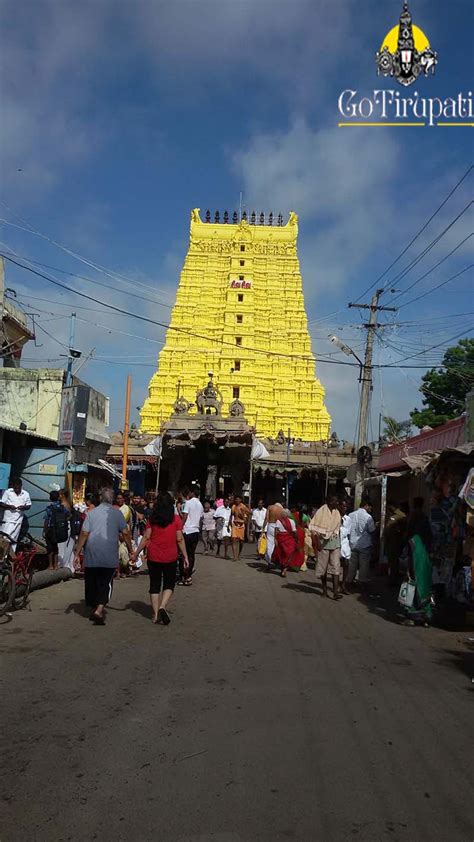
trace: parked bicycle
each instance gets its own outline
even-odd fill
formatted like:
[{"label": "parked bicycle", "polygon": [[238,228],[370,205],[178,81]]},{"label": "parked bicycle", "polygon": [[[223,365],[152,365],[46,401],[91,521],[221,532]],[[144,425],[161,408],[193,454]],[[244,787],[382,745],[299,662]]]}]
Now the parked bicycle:
[{"label": "parked bicycle", "polygon": [[0,531],[0,616],[6,614],[11,608],[20,609],[26,606],[31,588],[33,574],[35,568],[34,561],[37,554],[37,550],[29,533],[18,542],[16,554],[11,551],[12,542],[7,534]]},{"label": "parked bicycle", "polygon": [[11,542],[10,538],[7,534],[0,531],[0,616],[5,615],[11,608],[14,596],[14,590],[15,582],[10,555],[10,550]]}]

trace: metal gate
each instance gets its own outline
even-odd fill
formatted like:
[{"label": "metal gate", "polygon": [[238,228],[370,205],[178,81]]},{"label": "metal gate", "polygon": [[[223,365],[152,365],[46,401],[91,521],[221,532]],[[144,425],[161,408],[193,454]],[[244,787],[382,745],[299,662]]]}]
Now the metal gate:
[{"label": "metal gate", "polygon": [[12,475],[19,476],[22,480],[24,489],[30,494],[32,504],[31,508],[27,513],[30,534],[36,538],[41,538],[43,527],[44,513],[49,501],[49,493],[56,486],[64,489],[66,482],[66,468],[67,448],[50,447],[17,448],[19,449],[13,454],[12,465]]}]

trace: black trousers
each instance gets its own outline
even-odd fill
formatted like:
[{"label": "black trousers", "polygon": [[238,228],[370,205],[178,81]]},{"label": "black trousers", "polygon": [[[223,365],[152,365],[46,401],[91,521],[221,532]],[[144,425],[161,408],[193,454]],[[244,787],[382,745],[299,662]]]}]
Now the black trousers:
[{"label": "black trousers", "polygon": [[116,568],[112,567],[86,567],[84,571],[85,597],[86,604],[90,607],[95,608],[99,605],[106,605],[110,600],[112,593],[114,572]]},{"label": "black trousers", "polygon": [[174,590],[176,582],[177,561],[166,563],[160,562],[156,562],[148,560],[147,564],[150,580],[150,586],[149,593],[152,594],[160,593],[163,584],[163,590]]},{"label": "black trousers", "polygon": [[185,542],[189,563],[189,567],[187,571],[184,570],[183,562],[180,558],[180,571],[182,578],[190,578],[193,572],[195,563],[195,554],[199,539],[199,532],[184,535]]}]

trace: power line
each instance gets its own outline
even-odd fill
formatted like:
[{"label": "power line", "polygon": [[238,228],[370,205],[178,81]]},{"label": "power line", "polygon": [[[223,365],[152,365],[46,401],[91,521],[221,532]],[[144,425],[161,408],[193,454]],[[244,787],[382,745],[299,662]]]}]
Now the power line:
[{"label": "power line", "polygon": [[471,165],[430,217],[427,221],[395,259],[374,282],[361,293],[356,300],[356,303],[378,284],[381,280],[393,267],[399,260],[409,249],[422,233],[423,233],[430,223],[444,206],[470,173],[474,165]]},{"label": "power line", "polygon": [[[430,351],[448,344],[448,343],[465,336],[467,331],[463,329],[463,331],[451,337],[443,342],[439,343],[428,348],[401,359],[397,360],[397,368],[400,363],[404,361],[424,354]],[[390,368],[395,367],[391,365],[389,366],[384,366]]]},{"label": "power line", "polygon": [[[54,270],[75,278],[86,281],[117,293],[117,287],[110,285],[98,280],[68,272],[52,267],[48,267]],[[147,296],[141,295],[134,290],[133,295],[134,297],[156,305],[164,307],[170,310],[173,309],[172,305],[162,302],[160,302]],[[10,253],[23,260],[26,260],[28,263],[43,266],[40,262],[19,254],[12,249],[7,244],[3,243],[10,251]],[[128,294],[132,294],[125,290],[119,290]]]},{"label": "power line", "polygon": [[[48,242],[61,250],[65,253],[88,266],[96,271],[106,275],[113,279],[120,279],[125,281],[134,287],[138,285],[148,289],[153,289],[150,285],[142,282],[135,278],[130,278],[117,272],[108,269],[102,265],[89,260],[36,229],[25,220],[27,227],[13,223],[3,218],[0,218],[0,223],[10,226],[31,234]],[[12,212],[8,206],[4,201],[0,200],[2,205]],[[18,214],[14,214],[17,218],[22,219]]]},{"label": "power line", "polygon": [[[233,343],[219,338],[215,338],[193,332],[146,317],[104,302],[104,306],[123,315],[135,318],[141,321],[191,336],[231,347],[241,353],[247,351],[262,354],[268,357],[282,357],[292,359],[302,359],[308,362],[316,361],[322,363],[358,367],[358,363],[352,363],[348,361],[324,359],[314,355],[307,355],[287,354],[245,346],[237,346]],[[11,256],[0,253],[0,257],[3,257],[14,264],[51,283],[89,301],[96,301],[93,297],[85,293],[74,290],[62,283],[38,271],[15,260]],[[427,366],[405,366],[409,368],[424,368]],[[393,368],[393,365],[384,365],[383,368]],[[208,351],[212,351],[211,347]]]},{"label": "power line", "polygon": [[399,309],[409,305],[420,300],[430,294],[436,291],[461,275],[465,272],[472,268],[473,268],[474,264],[470,264],[459,272],[439,284],[433,288],[406,302],[399,305]]},{"label": "power line", "polygon": [[455,224],[471,206],[474,202],[472,199],[463,209],[443,230],[440,234],[436,237],[409,263],[385,285],[384,290],[395,284],[409,273],[426,255],[443,237]]},{"label": "power line", "polygon": [[434,271],[451,256],[466,242],[474,235],[472,232],[468,235],[461,241],[446,255],[432,267],[426,272],[398,294],[392,301],[395,302]]},{"label": "power line", "polygon": [[[238,346],[233,343],[223,339],[211,337],[197,333],[144,316],[132,312],[108,303],[104,302],[104,306],[120,314],[135,318],[144,322],[162,327],[166,329],[211,342],[215,342],[237,349],[241,352],[250,351],[268,356],[282,357],[292,359],[302,359],[313,363],[315,359],[324,362],[331,362],[335,364],[354,365],[349,362],[326,360],[321,359],[312,355],[292,354],[288,354],[245,346]],[[8,255],[0,253],[0,257],[3,257],[15,265],[28,271],[67,291],[93,302],[97,300],[85,293],[75,290],[39,271],[16,260]]]}]

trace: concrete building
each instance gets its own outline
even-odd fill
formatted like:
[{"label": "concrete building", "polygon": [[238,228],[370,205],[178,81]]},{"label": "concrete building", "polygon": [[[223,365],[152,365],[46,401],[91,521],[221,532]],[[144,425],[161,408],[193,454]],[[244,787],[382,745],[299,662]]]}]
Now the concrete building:
[{"label": "concrete building", "polygon": [[24,344],[35,337],[28,325],[26,314],[17,306],[11,298],[6,297],[4,260],[0,257],[0,356],[5,367],[16,367],[20,365],[21,354]]}]

